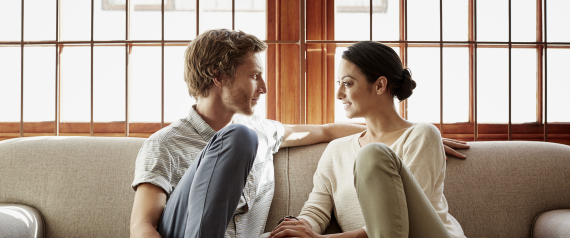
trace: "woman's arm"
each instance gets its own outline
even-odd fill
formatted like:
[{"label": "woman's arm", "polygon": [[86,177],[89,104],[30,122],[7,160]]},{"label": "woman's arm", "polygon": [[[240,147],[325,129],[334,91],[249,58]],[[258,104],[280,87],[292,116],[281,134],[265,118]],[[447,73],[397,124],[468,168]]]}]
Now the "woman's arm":
[{"label": "woman's arm", "polygon": [[[332,198],[332,194],[330,194],[323,180],[320,175],[320,170],[324,168],[320,162],[313,178],[314,187],[303,207],[299,216],[302,219],[306,221],[310,228],[312,228],[315,232],[320,234],[323,233],[330,223],[332,212],[334,205]],[[325,152],[323,156],[326,154]]]},{"label": "woman's arm", "polygon": [[269,236],[269,238],[297,237],[300,238],[363,238],[368,238],[367,234],[363,228],[347,232],[335,234],[321,235],[313,230],[309,222],[301,218],[300,217],[299,221],[292,219],[286,219],[273,230]]},{"label": "woman's arm", "polygon": [[404,143],[402,159],[406,164],[423,190],[427,197],[431,199],[434,192],[438,188],[437,184],[443,179],[442,175],[442,171],[445,170],[445,155],[441,137],[438,129],[434,126],[430,124],[421,124],[414,129]]}]

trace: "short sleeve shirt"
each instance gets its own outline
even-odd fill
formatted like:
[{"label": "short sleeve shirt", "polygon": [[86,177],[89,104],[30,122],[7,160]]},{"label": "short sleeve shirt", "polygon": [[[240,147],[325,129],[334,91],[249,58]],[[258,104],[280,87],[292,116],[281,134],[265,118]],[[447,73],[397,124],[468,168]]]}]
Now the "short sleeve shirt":
[{"label": "short sleeve shirt", "polygon": [[[163,189],[169,196],[192,163],[216,132],[196,113],[195,109],[191,108],[187,117],[181,119],[151,135],[144,143],[137,155],[134,180],[131,186],[135,189],[140,183],[150,183]],[[255,116],[235,115],[232,123],[239,123],[255,131],[259,141],[257,154],[245,185],[237,210],[226,231],[226,237],[257,237],[263,232],[274,193],[275,181],[274,177],[273,154],[277,152],[284,135],[284,126],[279,122],[265,119]]]}]

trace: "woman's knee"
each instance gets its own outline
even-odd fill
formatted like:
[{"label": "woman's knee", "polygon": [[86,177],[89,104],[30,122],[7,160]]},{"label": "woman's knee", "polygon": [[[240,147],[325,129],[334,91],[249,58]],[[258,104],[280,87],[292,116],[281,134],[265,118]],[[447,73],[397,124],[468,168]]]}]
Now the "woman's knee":
[{"label": "woman's knee", "polygon": [[357,155],[355,167],[355,170],[363,172],[367,170],[378,170],[376,169],[388,170],[397,167],[397,158],[395,154],[390,147],[385,144],[381,143],[371,143],[361,148]]}]

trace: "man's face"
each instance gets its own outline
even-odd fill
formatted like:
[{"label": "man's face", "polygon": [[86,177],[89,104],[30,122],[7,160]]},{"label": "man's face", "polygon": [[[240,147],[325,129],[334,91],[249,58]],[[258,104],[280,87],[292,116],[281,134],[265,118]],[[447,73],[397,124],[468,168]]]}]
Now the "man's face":
[{"label": "man's face", "polygon": [[261,95],[267,92],[266,84],[262,76],[262,66],[259,53],[250,52],[244,56],[243,63],[236,68],[236,74],[234,77],[232,82],[226,86],[222,95],[223,102],[227,108],[235,113],[238,113],[246,115],[253,115],[254,111],[253,108],[257,103]]}]

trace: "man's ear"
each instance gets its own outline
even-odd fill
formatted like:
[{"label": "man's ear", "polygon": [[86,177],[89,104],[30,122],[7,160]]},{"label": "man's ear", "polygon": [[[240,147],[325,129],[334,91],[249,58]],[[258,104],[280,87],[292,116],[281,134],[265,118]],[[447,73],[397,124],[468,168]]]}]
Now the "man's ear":
[{"label": "man's ear", "polygon": [[387,92],[387,84],[388,82],[386,77],[384,76],[380,76],[376,81],[374,84],[374,88],[378,96],[379,95],[380,95],[386,92]]},{"label": "man's ear", "polygon": [[219,69],[214,69],[214,78],[212,79],[215,86],[221,88],[225,81],[222,74],[220,73]]}]

